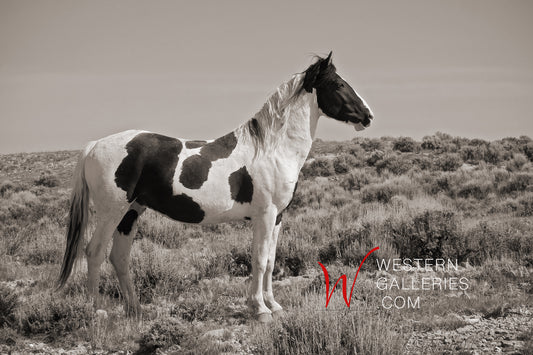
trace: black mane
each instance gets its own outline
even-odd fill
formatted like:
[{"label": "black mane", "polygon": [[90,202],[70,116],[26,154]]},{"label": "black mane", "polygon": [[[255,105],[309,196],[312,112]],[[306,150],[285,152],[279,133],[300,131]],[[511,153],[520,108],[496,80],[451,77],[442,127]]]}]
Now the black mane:
[{"label": "black mane", "polygon": [[308,92],[312,92],[312,88],[317,88],[328,82],[335,78],[336,71],[336,67],[331,63],[331,51],[327,58],[316,56],[317,59],[315,63],[311,64],[303,73],[305,76],[303,84],[303,88]]}]

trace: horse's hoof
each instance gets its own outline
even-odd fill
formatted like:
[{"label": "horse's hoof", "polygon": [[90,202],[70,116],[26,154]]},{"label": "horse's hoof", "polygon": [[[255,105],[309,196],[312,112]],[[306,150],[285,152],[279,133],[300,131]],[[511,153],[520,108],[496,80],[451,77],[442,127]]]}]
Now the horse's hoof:
[{"label": "horse's hoof", "polygon": [[257,315],[257,321],[264,324],[272,322],[273,319],[271,314],[269,313],[262,313]]},{"label": "horse's hoof", "polygon": [[273,311],[272,315],[274,319],[277,319],[284,318],[286,315],[285,311],[282,309],[277,310]]}]

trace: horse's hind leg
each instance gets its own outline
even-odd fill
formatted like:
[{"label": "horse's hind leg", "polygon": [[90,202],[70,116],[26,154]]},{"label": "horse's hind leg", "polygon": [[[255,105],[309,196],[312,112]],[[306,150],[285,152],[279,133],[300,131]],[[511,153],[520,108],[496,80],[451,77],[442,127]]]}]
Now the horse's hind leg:
[{"label": "horse's hind leg", "polygon": [[103,261],[104,261],[106,248],[120,219],[120,216],[113,216],[113,213],[97,213],[97,223],[95,231],[86,249],[88,272],[88,291],[93,300],[95,308],[99,308],[99,298],[98,300],[99,290],[100,268]]},{"label": "horse's hind leg", "polygon": [[137,231],[137,227],[138,217],[144,212],[145,208],[135,203],[134,203],[124,216],[113,234],[113,244],[110,256],[110,260],[116,272],[125,303],[124,307],[125,311],[128,316],[141,316],[141,306],[135,292],[129,270],[130,258],[130,254],[132,243]]}]

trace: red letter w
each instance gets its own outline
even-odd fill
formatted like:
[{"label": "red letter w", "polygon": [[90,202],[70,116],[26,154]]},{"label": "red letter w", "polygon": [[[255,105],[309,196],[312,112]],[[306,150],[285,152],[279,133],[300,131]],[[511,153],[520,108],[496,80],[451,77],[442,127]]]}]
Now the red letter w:
[{"label": "red letter w", "polygon": [[326,291],[326,308],[328,307],[330,300],[337,285],[340,280],[344,281],[342,284],[343,297],[347,306],[350,307],[351,300],[354,287],[360,270],[363,264],[369,255],[373,252],[379,249],[379,247],[376,247],[369,252],[368,252],[361,262],[357,271],[351,288],[350,296],[348,299],[346,292],[347,279],[346,275],[341,275],[333,287],[333,288],[330,294],[329,289],[329,275],[326,268],[322,263],[318,262],[322,269],[325,277]]}]

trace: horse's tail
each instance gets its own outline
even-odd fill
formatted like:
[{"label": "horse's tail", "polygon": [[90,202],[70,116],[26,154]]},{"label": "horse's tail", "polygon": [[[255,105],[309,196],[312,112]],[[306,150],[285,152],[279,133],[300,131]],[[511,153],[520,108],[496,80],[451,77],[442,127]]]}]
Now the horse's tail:
[{"label": "horse's tail", "polygon": [[89,190],[85,176],[85,160],[87,155],[94,146],[96,142],[90,142],[80,155],[73,177],[73,189],[71,194],[66,247],[60,274],[58,281],[58,290],[64,286],[72,271],[73,265],[78,254],[78,250],[80,243],[85,231],[88,220],[89,208]]}]

